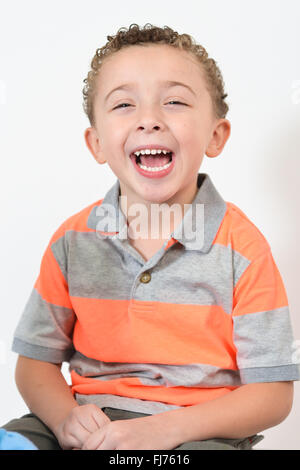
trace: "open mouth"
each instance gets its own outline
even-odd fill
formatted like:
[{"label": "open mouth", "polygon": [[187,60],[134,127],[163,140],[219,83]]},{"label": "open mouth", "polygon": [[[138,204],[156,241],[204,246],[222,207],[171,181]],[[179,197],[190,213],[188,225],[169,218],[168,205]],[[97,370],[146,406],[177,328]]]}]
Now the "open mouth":
[{"label": "open mouth", "polygon": [[145,171],[156,172],[168,169],[171,166],[173,158],[173,152],[169,152],[165,154],[149,155],[141,155],[137,156],[133,153],[130,158],[134,158],[136,165],[140,168]]},{"label": "open mouth", "polygon": [[136,171],[143,177],[152,179],[163,178],[170,174],[173,170],[175,163],[175,155],[173,152],[169,152],[165,154],[141,154],[137,157],[134,153],[130,155],[133,165]]}]

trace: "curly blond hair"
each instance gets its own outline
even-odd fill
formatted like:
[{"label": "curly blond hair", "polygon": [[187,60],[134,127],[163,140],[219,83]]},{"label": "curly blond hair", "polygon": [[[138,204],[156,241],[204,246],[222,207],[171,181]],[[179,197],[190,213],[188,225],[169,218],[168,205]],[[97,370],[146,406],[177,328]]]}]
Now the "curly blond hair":
[{"label": "curly blond hair", "polygon": [[124,27],[120,28],[115,36],[107,36],[108,42],[102,47],[97,49],[95,54],[91,62],[91,69],[88,73],[87,77],[82,81],[86,84],[83,89],[83,108],[90,122],[91,126],[95,125],[93,109],[93,103],[96,90],[95,83],[103,62],[107,57],[123,48],[133,45],[150,44],[166,44],[173,47],[193,53],[199,63],[201,63],[208,88],[211,96],[216,118],[225,118],[229,108],[225,100],[228,95],[224,93],[224,84],[221,72],[214,59],[208,57],[208,53],[202,45],[196,43],[194,39],[188,34],[180,34],[167,26],[163,28],[154,26],[148,23],[142,29],[136,24],[131,24],[129,28]]}]

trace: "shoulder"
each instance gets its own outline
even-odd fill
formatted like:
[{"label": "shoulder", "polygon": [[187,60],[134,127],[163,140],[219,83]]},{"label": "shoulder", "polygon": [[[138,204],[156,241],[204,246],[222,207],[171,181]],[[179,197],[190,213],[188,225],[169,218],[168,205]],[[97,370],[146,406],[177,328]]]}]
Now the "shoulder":
[{"label": "shoulder", "polygon": [[226,212],[221,226],[220,237],[227,246],[230,245],[232,250],[248,259],[249,261],[253,261],[270,250],[270,245],[261,231],[238,206],[231,202],[226,202]]}]

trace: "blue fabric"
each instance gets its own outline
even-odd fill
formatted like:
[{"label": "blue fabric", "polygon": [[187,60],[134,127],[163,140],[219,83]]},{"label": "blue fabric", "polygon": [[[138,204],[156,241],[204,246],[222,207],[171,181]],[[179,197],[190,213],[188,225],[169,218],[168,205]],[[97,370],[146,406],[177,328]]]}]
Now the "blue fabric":
[{"label": "blue fabric", "polygon": [[4,429],[0,429],[0,450],[38,450],[36,446],[29,440],[22,435],[16,432],[9,432]]}]

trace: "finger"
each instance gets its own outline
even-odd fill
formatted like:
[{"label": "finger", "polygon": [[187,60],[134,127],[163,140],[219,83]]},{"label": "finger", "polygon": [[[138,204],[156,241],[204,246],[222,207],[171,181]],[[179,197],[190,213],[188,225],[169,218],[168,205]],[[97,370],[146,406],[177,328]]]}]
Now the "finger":
[{"label": "finger", "polygon": [[105,437],[105,432],[104,434],[103,429],[98,429],[98,430],[91,434],[90,435],[83,444],[82,446],[82,450],[96,450],[99,445],[101,444]]},{"label": "finger", "polygon": [[102,427],[110,421],[109,417],[99,408],[93,410],[92,416],[98,428]]},{"label": "finger", "polygon": [[97,450],[116,450],[116,443],[113,443],[110,439],[105,437],[102,442],[96,449]]},{"label": "finger", "polygon": [[96,450],[115,450],[118,448],[117,445],[117,440],[111,436],[110,436],[107,434],[105,434],[103,439],[101,443],[96,448]]},{"label": "finger", "polygon": [[95,406],[94,408],[88,410],[88,413],[83,414],[78,416],[78,420],[83,427],[92,434],[94,432],[105,424],[110,421],[108,417],[103,413],[101,409]]},{"label": "finger", "polygon": [[78,417],[78,421],[82,428],[89,434],[90,434],[96,431],[99,427],[97,423],[92,415],[86,415],[88,416]]},{"label": "finger", "polygon": [[82,443],[76,436],[72,435],[69,433],[65,438],[63,442],[60,444],[62,448],[66,450],[70,450],[76,448],[81,448]]},{"label": "finger", "polygon": [[91,434],[91,432],[89,431],[83,426],[78,422],[77,422],[69,433],[69,435],[71,439],[71,446],[74,448],[81,448],[83,443],[86,441]]}]

